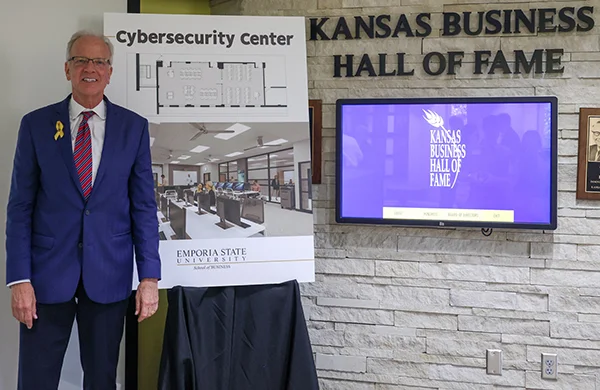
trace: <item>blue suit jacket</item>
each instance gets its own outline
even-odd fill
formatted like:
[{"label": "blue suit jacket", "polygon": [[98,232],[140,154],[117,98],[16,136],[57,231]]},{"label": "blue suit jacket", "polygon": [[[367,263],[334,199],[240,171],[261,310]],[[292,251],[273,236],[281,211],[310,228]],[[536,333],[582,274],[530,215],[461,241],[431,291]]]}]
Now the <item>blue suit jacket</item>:
[{"label": "blue suit jacket", "polygon": [[[68,109],[70,94],[64,101],[32,111],[23,117],[18,136],[7,213],[6,239],[7,261],[7,283],[23,279],[31,279],[39,303],[57,303],[67,301],[73,297],[81,277],[88,296],[98,303],[109,303],[128,298],[132,290],[134,251],[139,278],[160,278],[160,271],[158,223],[152,173],[148,124],[146,119],[105,99],[107,111],[105,137],[101,160],[91,194],[86,203],[74,165]],[[55,139],[57,120],[64,125],[64,137]]]}]

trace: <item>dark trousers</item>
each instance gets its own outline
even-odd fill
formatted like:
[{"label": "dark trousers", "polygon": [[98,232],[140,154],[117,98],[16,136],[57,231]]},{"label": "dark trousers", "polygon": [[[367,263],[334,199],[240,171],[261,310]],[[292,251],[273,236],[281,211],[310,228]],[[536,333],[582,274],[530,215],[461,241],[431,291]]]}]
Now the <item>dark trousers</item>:
[{"label": "dark trousers", "polygon": [[58,388],[64,358],[72,330],[75,317],[78,325],[80,357],[84,375],[84,390],[107,390],[116,389],[116,377],[120,343],[123,335],[124,322],[129,300],[126,300],[111,304],[99,304],[90,300],[80,282],[75,298],[68,302],[57,304],[37,304],[38,319],[34,321],[33,329],[28,329],[24,324],[20,324],[20,340],[18,390],[54,390]]}]

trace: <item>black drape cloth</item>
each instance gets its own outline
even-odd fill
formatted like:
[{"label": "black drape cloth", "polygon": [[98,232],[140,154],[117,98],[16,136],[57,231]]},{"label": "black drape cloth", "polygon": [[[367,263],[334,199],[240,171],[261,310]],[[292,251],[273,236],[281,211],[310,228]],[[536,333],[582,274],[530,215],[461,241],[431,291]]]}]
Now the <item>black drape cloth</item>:
[{"label": "black drape cloth", "polygon": [[274,285],[198,288],[174,287],[168,293],[168,308],[159,376],[159,390],[319,390],[318,382],[309,338],[301,302],[298,284],[296,280]]}]

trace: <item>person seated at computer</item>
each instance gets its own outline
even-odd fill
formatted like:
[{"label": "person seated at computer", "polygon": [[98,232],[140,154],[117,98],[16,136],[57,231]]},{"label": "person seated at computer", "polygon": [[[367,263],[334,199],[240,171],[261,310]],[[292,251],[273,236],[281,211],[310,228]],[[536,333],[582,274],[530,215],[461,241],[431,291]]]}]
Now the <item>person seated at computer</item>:
[{"label": "person seated at computer", "polygon": [[216,197],[213,185],[211,181],[207,181],[205,187],[206,192],[208,192],[210,201],[210,206],[215,206],[216,204]]},{"label": "person seated at computer", "polygon": [[194,192],[194,200],[197,201],[198,201],[198,195],[203,192],[203,183],[200,182],[199,184],[198,182],[196,187],[192,189]]},{"label": "person seated at computer", "polygon": [[251,185],[250,188],[251,192],[247,194],[247,197],[250,198],[256,198],[260,197],[260,195],[261,187],[257,181],[258,180],[254,180]]}]

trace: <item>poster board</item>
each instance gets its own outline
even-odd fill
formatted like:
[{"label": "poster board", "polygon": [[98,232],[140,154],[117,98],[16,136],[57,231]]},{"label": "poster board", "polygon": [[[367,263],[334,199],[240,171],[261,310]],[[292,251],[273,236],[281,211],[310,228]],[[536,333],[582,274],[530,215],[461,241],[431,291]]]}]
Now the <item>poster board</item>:
[{"label": "poster board", "polygon": [[[216,164],[259,156],[283,150],[292,151],[310,140],[304,17],[286,17],[127,14],[106,13],[104,20],[105,33],[114,45],[113,74],[106,92],[110,100],[148,118],[153,164],[182,164],[191,165]],[[250,188],[251,176],[246,183],[205,182],[193,205],[186,205],[178,188],[160,196],[157,207],[162,265],[160,288],[170,288],[177,285],[201,287],[277,283],[293,279],[303,282],[314,281],[314,244],[312,215],[307,219],[305,213],[281,208],[275,197],[258,194]],[[252,217],[264,214],[263,221]],[[138,282],[134,274],[134,289]]]}]

